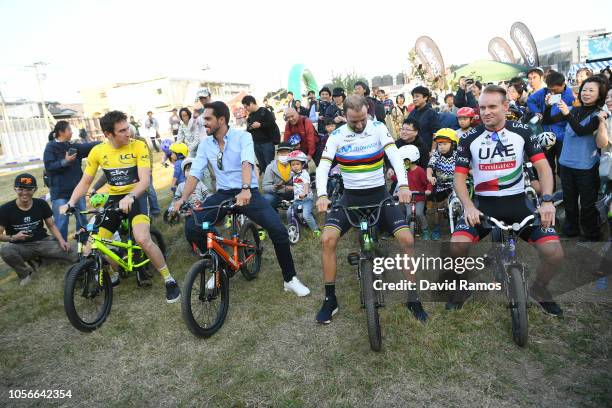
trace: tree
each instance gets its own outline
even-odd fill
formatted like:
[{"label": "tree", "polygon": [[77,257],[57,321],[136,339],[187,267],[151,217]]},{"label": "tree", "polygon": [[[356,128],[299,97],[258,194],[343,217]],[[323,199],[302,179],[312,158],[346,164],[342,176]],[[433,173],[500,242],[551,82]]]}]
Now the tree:
[{"label": "tree", "polygon": [[287,97],[287,89],[283,88],[279,88],[279,89],[275,91],[271,91],[266,94],[264,98],[269,100],[272,99],[281,100]]},{"label": "tree", "polygon": [[343,74],[336,74],[332,72],[331,86],[334,88],[336,87],[340,87],[344,88],[346,93],[349,94],[353,93],[354,86],[357,81],[362,81],[368,84],[368,80],[361,74],[358,74],[353,71]]}]

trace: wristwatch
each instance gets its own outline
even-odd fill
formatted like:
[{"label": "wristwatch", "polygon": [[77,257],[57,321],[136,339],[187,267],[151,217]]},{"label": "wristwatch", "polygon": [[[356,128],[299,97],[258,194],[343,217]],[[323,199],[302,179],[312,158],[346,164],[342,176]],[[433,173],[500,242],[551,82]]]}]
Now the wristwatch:
[{"label": "wristwatch", "polygon": [[553,201],[553,199],[552,195],[548,194],[544,194],[542,197],[542,202],[549,202],[549,203]]},{"label": "wristwatch", "polygon": [[242,186],[242,190],[250,190],[250,185],[248,184],[243,184]]}]

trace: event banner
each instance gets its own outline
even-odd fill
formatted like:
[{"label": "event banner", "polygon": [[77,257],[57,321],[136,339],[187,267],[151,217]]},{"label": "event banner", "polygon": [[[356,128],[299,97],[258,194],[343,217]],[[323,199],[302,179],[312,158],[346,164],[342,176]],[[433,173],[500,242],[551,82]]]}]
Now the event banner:
[{"label": "event banner", "polygon": [[510,35],[515,44],[522,56],[524,61],[524,64],[530,67],[535,67],[539,66],[539,59],[536,44],[530,31],[524,23],[520,22],[516,22],[511,26]]},{"label": "event banner", "polygon": [[427,36],[420,36],[415,43],[415,49],[420,60],[424,65],[430,80],[435,81],[444,75],[445,69],[443,59],[439,49],[433,40]]},{"label": "event banner", "polygon": [[488,47],[488,51],[489,53],[495,61],[514,64],[516,61],[512,50],[509,44],[505,40],[500,37],[495,37],[490,40]]}]

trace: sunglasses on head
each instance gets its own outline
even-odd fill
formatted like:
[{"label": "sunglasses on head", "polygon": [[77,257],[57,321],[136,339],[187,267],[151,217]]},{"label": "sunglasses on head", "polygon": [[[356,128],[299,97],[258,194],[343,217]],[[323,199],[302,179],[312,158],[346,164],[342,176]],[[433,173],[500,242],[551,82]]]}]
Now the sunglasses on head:
[{"label": "sunglasses on head", "polygon": [[220,151],[217,156],[217,165],[218,169],[222,171],[223,169],[223,165],[222,161],[223,157],[223,151]]}]

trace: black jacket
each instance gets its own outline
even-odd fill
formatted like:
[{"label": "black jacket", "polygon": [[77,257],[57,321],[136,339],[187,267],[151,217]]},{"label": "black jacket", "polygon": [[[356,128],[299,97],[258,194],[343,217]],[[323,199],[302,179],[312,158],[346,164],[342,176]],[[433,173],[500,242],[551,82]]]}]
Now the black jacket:
[{"label": "black jacket", "polygon": [[[93,147],[101,142],[83,143],[75,143],[51,141],[47,143],[44,152],[43,159],[46,173],[49,178],[49,188],[52,201],[60,198],[69,199],[74,189],[79,182],[83,174],[81,163],[82,159],[86,158]],[[77,149],[77,159],[68,163],[65,159],[66,154],[71,147]]]},{"label": "black jacket", "polygon": [[[264,107],[260,107],[257,111],[250,113],[247,119],[247,131],[252,134],[254,144],[261,144],[275,141],[274,140],[274,136],[276,132],[280,133],[273,114],[269,110]],[[259,122],[261,126],[256,129],[251,128],[251,125],[255,122]]]},{"label": "black jacket", "polygon": [[[406,145],[413,145],[417,147],[419,151],[420,155],[418,163],[416,164],[426,170],[429,160],[429,155],[430,149],[425,146],[421,139],[417,136],[415,140],[410,143],[406,142],[399,137],[395,142],[398,149]],[[391,164],[386,155],[385,154],[384,159],[386,168],[392,168]]]},{"label": "black jacket", "polygon": [[432,108],[430,104],[427,104],[420,109],[414,109],[407,117],[416,120],[419,124],[419,129],[418,136],[430,152],[433,139],[433,134],[440,129],[439,118],[437,112]]},{"label": "black jacket", "polygon": [[457,108],[468,107],[475,108],[478,106],[478,102],[475,98],[471,92],[467,93],[461,88],[459,88],[456,93],[454,97],[454,104]]}]

